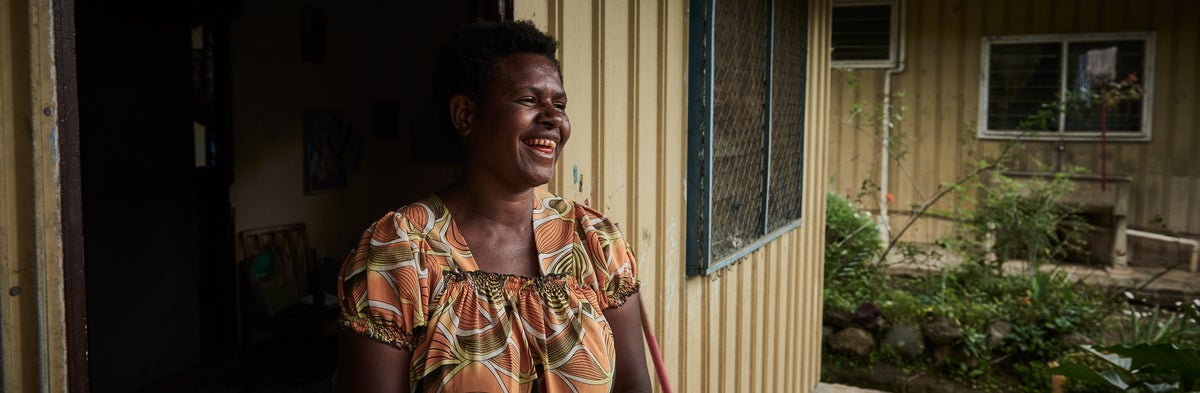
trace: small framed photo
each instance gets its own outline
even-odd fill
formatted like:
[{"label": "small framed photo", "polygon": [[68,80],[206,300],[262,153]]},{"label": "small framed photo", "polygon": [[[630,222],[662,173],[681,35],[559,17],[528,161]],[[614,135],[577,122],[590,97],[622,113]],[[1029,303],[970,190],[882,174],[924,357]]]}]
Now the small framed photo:
[{"label": "small framed photo", "polygon": [[344,125],[341,111],[323,111],[311,110],[304,112],[303,126],[304,138],[304,158],[305,192],[309,194],[342,189],[347,186],[347,173],[344,156],[348,133]]}]

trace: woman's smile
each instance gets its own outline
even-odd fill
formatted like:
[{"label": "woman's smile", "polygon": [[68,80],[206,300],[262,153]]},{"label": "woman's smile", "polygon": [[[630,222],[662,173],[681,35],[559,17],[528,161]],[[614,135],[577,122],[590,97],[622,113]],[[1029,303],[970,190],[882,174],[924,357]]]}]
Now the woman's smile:
[{"label": "woman's smile", "polygon": [[540,156],[550,160],[554,160],[556,151],[556,147],[559,143],[554,140],[546,138],[533,138],[524,140],[523,143],[528,147],[540,155]]}]

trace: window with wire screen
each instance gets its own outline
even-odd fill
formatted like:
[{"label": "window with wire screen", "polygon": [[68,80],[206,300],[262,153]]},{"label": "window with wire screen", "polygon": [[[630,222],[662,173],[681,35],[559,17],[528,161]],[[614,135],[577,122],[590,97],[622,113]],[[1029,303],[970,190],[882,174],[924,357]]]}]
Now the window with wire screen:
[{"label": "window with wire screen", "polygon": [[1096,34],[986,37],[982,46],[983,74],[980,92],[979,137],[984,138],[1013,138],[1051,140],[1149,140],[1151,132],[1151,101],[1148,94],[1152,91],[1154,38],[1153,33],[1106,33]]},{"label": "window with wire screen", "polygon": [[807,1],[773,0],[691,0],[689,72],[687,274],[712,274],[799,225],[801,197],[803,130],[807,51]]},{"label": "window with wire screen", "polygon": [[832,10],[831,60],[834,67],[869,68],[895,67],[897,31],[897,8],[894,0],[842,0],[834,3]]}]

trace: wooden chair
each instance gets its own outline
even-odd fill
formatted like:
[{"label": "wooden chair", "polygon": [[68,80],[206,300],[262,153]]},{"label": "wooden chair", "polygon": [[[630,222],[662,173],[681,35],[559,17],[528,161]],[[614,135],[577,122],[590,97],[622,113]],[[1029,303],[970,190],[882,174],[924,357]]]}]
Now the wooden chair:
[{"label": "wooden chair", "polygon": [[[294,223],[283,225],[255,228],[239,232],[238,237],[242,258],[238,261],[237,293],[239,348],[244,348],[257,342],[279,337],[296,337],[300,336],[317,338],[331,335],[335,330],[334,312],[327,309],[325,292],[318,279],[315,251],[311,248],[304,223]],[[269,279],[274,287],[275,310],[268,310],[270,305],[264,299],[264,285]],[[265,257],[269,262],[269,271],[256,270],[255,264],[266,251],[271,253]],[[285,308],[281,309],[280,301],[288,302]]]}]

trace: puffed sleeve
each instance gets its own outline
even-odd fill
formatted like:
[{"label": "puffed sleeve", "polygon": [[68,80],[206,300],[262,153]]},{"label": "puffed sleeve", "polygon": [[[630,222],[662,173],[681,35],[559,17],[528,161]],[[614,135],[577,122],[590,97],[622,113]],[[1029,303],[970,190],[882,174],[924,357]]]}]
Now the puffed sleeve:
[{"label": "puffed sleeve", "polygon": [[417,246],[409,237],[412,224],[403,216],[393,212],[382,218],[365,231],[354,250],[346,258],[339,273],[338,296],[341,312],[341,323],[344,327],[382,342],[411,351],[415,347],[414,332],[417,328],[425,326],[429,299],[428,273],[421,262]]},{"label": "puffed sleeve", "polygon": [[582,227],[584,247],[589,257],[601,296],[599,306],[601,310],[613,307],[617,307],[625,303],[626,298],[638,292],[640,284],[637,278],[637,263],[632,251],[622,236],[617,226],[597,211],[583,204],[576,204],[576,218]]}]

